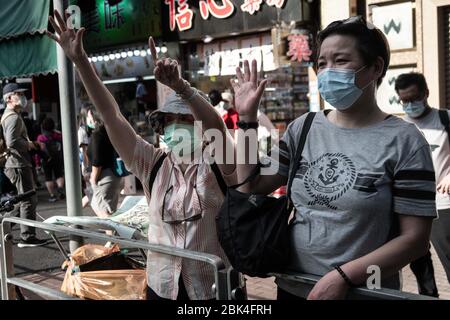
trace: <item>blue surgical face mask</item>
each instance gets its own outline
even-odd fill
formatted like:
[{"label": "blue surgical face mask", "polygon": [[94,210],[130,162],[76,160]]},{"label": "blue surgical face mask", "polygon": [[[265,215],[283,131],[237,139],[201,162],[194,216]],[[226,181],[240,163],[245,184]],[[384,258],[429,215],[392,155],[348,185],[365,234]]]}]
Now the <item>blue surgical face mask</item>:
[{"label": "blue surgical face mask", "polygon": [[338,110],[345,110],[349,108],[359,99],[362,94],[364,89],[368,87],[373,81],[368,84],[362,89],[358,88],[356,84],[356,74],[365,68],[365,66],[356,71],[347,69],[327,68],[318,75],[318,81],[319,91],[323,99]]},{"label": "blue surgical face mask", "polygon": [[403,109],[406,114],[410,117],[413,118],[417,118],[421,116],[425,111],[426,107],[425,102],[422,100],[419,101],[409,102],[405,104],[404,103]]},{"label": "blue surgical face mask", "polygon": [[163,141],[172,152],[176,148],[176,152],[183,150],[185,155],[193,153],[194,151],[202,145],[201,135],[199,135],[197,131],[193,125],[187,124],[174,123],[167,125],[164,129],[164,134]]}]

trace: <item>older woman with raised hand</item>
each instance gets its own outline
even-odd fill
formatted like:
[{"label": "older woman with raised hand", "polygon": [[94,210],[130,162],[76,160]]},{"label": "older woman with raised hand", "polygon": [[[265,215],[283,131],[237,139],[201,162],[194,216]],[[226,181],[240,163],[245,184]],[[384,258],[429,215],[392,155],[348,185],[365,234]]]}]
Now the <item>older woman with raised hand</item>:
[{"label": "older woman with raised hand", "polygon": [[[169,149],[167,155],[162,149],[156,148],[137,135],[121,113],[118,105],[111,94],[99,78],[89,62],[82,43],[84,28],[76,32],[66,25],[59,13],[55,10],[55,18],[49,17],[56,34],[48,33],[63,49],[66,54],[75,64],[90,99],[102,117],[108,135],[112,144],[130,171],[141,180],[149,205],[150,217],[148,237],[151,243],[203,252],[220,256],[227,265],[227,259],[218,241],[215,226],[215,218],[224,198],[225,183],[231,184],[235,183],[234,172],[227,174],[223,165],[210,164],[204,160],[210,158],[210,150],[202,140],[201,130],[194,124],[194,119],[188,105],[196,105],[200,109],[213,108],[201,94],[187,96],[178,90],[180,83],[171,81],[166,75],[177,72],[176,64],[168,60],[157,61],[153,39],[150,43],[156,63],[155,73],[158,80],[162,80],[181,95],[172,94],[168,97],[164,106],[150,116],[151,122],[158,131],[163,134],[165,142]],[[215,281],[213,268],[204,262],[165,255],[148,251],[148,298],[158,300],[207,300],[215,297],[212,287]]]},{"label": "older woman with raised hand", "polygon": [[[334,111],[326,110],[318,113],[313,122],[292,187],[292,200],[296,209],[291,228],[292,252],[287,270],[318,275],[322,278],[309,293],[301,292],[295,282],[277,278],[278,299],[298,299],[306,294],[309,299],[344,299],[351,286],[364,286],[369,276],[370,266],[376,266],[380,269],[381,286],[389,288],[400,289],[399,270],[427,252],[432,219],[436,217],[435,196],[435,181],[429,145],[417,129],[399,118],[384,113],[377,104],[376,91],[386,73],[390,58],[389,47],[383,33],[359,17],[332,23],[318,35],[318,76],[319,88],[322,98],[335,107]],[[272,152],[272,164],[279,169],[272,175],[260,175],[243,187],[243,191],[258,194],[269,194],[286,183],[306,116],[301,116],[290,124],[280,143]],[[257,79],[256,61],[252,61],[252,69],[246,60],[243,73],[237,68],[237,81],[232,81],[235,93],[235,104],[247,136],[256,133],[258,107],[266,84],[264,79],[259,85]],[[204,129],[214,128],[224,130],[224,124],[214,114],[214,110],[191,104],[195,119],[203,121]],[[237,144],[237,158],[250,159],[257,150],[245,144],[243,133],[240,129]],[[238,180],[242,181],[250,175],[256,164],[238,164],[225,167],[230,172],[237,168]],[[195,90],[185,83],[178,90],[195,94]],[[178,74],[171,75],[178,80]]]}]

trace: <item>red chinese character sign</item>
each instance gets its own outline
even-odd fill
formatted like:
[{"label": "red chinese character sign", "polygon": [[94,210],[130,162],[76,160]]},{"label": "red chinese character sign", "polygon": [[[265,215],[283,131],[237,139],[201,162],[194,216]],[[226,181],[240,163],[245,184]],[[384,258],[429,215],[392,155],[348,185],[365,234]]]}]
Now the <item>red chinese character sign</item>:
[{"label": "red chinese character sign", "polygon": [[200,12],[203,19],[206,20],[209,18],[209,14],[213,15],[215,17],[220,19],[224,19],[232,15],[234,11],[234,7],[233,3],[229,0],[222,0],[222,5],[218,5],[214,0],[204,0],[200,1]]},{"label": "red chinese character sign", "polygon": [[288,36],[289,46],[289,51],[287,52],[287,56],[291,57],[291,61],[305,62],[309,62],[312,54],[313,53],[309,45],[309,36],[302,34],[292,34]]},{"label": "red chinese character sign", "polygon": [[[169,5],[169,23],[171,31],[174,31],[177,24],[179,30],[182,31],[188,30],[192,28],[193,17],[194,15],[193,11],[189,7],[188,0],[165,0],[165,4]],[[178,3],[178,10],[176,7],[176,3]]]},{"label": "red chinese character sign", "polygon": [[[169,12],[170,30],[173,31],[178,27],[179,31],[183,31],[191,29],[193,25],[194,12],[189,8],[189,0],[165,0],[165,4],[169,6]],[[209,19],[210,14],[216,18],[223,19],[230,17],[234,12],[235,6],[231,0],[200,0],[199,3],[200,14],[203,20]],[[287,0],[244,0],[244,2],[240,7],[243,12],[246,12],[252,15],[261,10],[261,5],[265,2],[268,6],[282,8]],[[190,0],[194,2],[198,0]]]}]

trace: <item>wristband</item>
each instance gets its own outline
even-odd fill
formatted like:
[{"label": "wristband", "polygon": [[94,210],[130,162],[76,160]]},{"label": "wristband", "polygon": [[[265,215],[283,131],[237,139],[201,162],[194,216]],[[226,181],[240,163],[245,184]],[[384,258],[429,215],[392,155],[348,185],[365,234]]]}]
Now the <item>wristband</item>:
[{"label": "wristband", "polygon": [[245,130],[252,129],[257,129],[259,127],[259,123],[257,122],[249,122],[239,121],[235,124],[237,124],[238,128]]},{"label": "wristband", "polygon": [[334,269],[336,269],[338,272],[342,277],[345,281],[349,287],[353,288],[357,287],[349,278],[339,266],[335,266]]}]

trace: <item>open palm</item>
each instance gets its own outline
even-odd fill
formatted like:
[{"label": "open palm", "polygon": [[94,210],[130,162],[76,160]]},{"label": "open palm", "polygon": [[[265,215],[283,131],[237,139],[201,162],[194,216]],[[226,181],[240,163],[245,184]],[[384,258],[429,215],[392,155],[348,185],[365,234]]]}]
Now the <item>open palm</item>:
[{"label": "open palm", "polygon": [[258,84],[258,79],[257,64],[256,60],[253,60],[251,69],[250,69],[248,60],[244,60],[244,74],[239,67],[236,71],[237,81],[231,79],[231,84],[233,87],[235,95],[235,107],[240,116],[249,116],[256,117],[261,98],[264,92],[264,90],[267,84],[267,80],[263,80]]},{"label": "open palm", "polygon": [[74,29],[69,28],[62,18],[60,13],[56,9],[54,12],[54,17],[50,16],[49,20],[55,31],[55,34],[50,33],[52,32],[47,31],[47,35],[59,44],[62,48],[69,59],[75,63],[87,56],[83,47],[83,35],[85,30],[86,29],[82,28],[76,32]]}]

